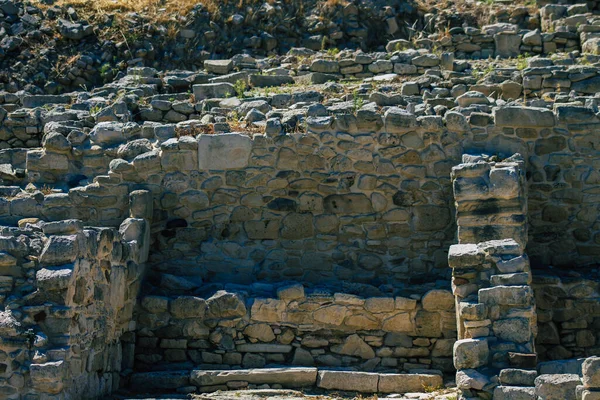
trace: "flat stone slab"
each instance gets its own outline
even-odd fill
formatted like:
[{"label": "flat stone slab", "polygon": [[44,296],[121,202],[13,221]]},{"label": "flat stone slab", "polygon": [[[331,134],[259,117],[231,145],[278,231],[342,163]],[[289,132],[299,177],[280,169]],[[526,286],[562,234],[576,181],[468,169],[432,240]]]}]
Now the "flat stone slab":
[{"label": "flat stone slab", "polygon": [[422,391],[426,388],[438,388],[443,386],[443,380],[442,376],[435,374],[380,374],[379,379],[378,392],[383,393],[399,393],[418,392]]},{"label": "flat stone slab", "polygon": [[279,384],[285,387],[296,388],[315,386],[317,379],[317,368],[305,367],[307,368],[271,368],[257,369],[235,370],[196,370],[191,372],[190,377],[190,383],[198,387],[207,386],[222,385],[232,381],[243,381],[252,384]]},{"label": "flat stone slab", "polygon": [[231,133],[226,134],[200,135],[198,139],[198,150],[199,170],[224,170],[242,168],[248,167],[249,159],[252,147],[252,139],[246,135]]},{"label": "flat stone slab", "polygon": [[375,373],[358,372],[350,371],[320,371],[317,386],[320,388],[332,390],[354,391],[368,393],[373,393],[377,392],[379,379],[379,374]]}]

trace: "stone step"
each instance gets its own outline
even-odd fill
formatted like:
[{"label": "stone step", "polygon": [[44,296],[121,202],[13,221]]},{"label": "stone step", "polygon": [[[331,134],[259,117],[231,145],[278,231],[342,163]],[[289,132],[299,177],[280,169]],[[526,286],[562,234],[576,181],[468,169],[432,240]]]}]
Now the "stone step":
[{"label": "stone step", "polygon": [[502,385],[507,386],[527,386],[532,387],[536,384],[534,382],[537,375],[537,370],[531,370],[511,368],[507,368],[500,371],[499,378]]},{"label": "stone step", "polygon": [[519,285],[529,285],[531,282],[531,274],[527,272],[523,272],[519,273],[510,273],[506,274],[492,275],[490,279],[490,283],[495,286],[506,285],[506,286]]},{"label": "stone step", "polygon": [[533,387],[504,386],[499,386],[495,388],[493,395],[493,400],[536,400],[535,388]]},{"label": "stone step", "polygon": [[321,370],[311,367],[288,367],[282,368],[245,369],[235,370],[195,370],[191,372],[189,379],[190,384],[196,386],[199,392],[209,392],[243,387],[249,385],[278,385],[284,388],[303,388],[316,387],[329,390],[337,390],[370,393],[397,393],[418,392],[428,389],[441,387],[443,383],[442,375],[434,373],[395,374],[381,373],[373,373],[337,370]]},{"label": "stone step", "polygon": [[241,381],[250,384],[277,384],[287,388],[295,388],[310,387],[315,385],[317,380],[317,368],[307,367],[300,367],[296,368],[275,368],[253,369],[231,370],[195,370],[190,373],[190,383],[200,388],[213,386],[224,385],[232,381]]}]

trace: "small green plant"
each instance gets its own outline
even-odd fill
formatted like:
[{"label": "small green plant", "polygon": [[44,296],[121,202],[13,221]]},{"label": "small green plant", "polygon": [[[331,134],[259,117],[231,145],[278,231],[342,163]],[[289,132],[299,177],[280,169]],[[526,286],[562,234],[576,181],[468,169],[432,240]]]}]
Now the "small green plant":
[{"label": "small green plant", "polygon": [[95,105],[90,108],[90,113],[91,115],[95,115],[99,113],[102,109],[103,108],[99,105]]},{"label": "small green plant", "polygon": [[27,342],[28,349],[30,349],[33,347],[35,340],[36,335],[33,329],[29,328],[31,329],[29,329],[22,333],[22,335],[26,338]]},{"label": "small green plant", "polygon": [[443,389],[443,386],[432,386],[424,384],[423,383],[423,388],[424,392],[429,393],[435,392],[439,391]]},{"label": "small green plant", "polygon": [[334,57],[341,52],[340,51],[338,48],[331,48],[327,50],[327,54],[330,56]]},{"label": "small green plant", "polygon": [[357,90],[356,89],[353,93],[353,113],[356,115],[358,111],[362,108],[364,104],[364,100],[359,94]]},{"label": "small green plant", "polygon": [[519,70],[523,70],[528,67],[528,59],[529,55],[528,53],[524,53],[519,55],[516,60],[516,68]]},{"label": "small green plant", "polygon": [[327,45],[327,37],[325,36],[324,35],[321,41],[321,50],[324,51],[326,49]]},{"label": "small green plant", "polygon": [[234,89],[236,93],[238,98],[244,98],[245,96],[244,92],[245,92],[248,87],[248,86],[245,80],[239,79],[234,84]]}]

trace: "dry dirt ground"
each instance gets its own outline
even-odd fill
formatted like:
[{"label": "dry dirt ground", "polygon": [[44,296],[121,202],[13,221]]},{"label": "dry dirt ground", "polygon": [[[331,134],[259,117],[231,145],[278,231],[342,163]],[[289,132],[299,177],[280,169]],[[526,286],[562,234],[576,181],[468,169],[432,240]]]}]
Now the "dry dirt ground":
[{"label": "dry dirt ground", "polygon": [[335,392],[324,394],[283,389],[258,389],[254,390],[219,391],[212,393],[193,395],[170,395],[158,396],[153,398],[142,397],[113,396],[105,400],[178,400],[182,399],[197,400],[382,400],[386,399],[403,400],[456,400],[458,397],[456,389],[445,389],[424,393],[393,394],[388,396],[364,395],[353,393]]}]

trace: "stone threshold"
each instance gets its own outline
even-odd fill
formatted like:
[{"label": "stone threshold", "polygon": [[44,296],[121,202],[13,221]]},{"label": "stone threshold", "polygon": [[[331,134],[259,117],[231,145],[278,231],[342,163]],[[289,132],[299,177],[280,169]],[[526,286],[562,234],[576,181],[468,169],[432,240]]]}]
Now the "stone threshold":
[{"label": "stone threshold", "polygon": [[160,371],[152,372],[134,373],[131,377],[132,386],[142,388],[146,390],[176,390],[180,392],[195,393],[205,393],[220,390],[232,390],[244,388],[250,385],[277,385],[277,387],[293,389],[308,388],[314,388],[366,393],[398,393],[419,392],[425,390],[436,389],[443,386],[443,379],[441,375],[420,373],[410,374],[374,373],[340,370],[319,369],[315,367],[284,367],[276,368],[225,370]]}]

